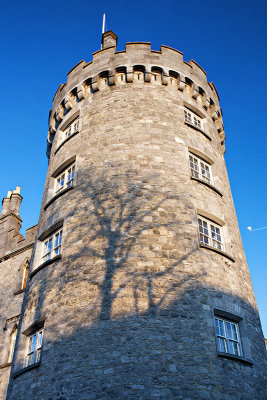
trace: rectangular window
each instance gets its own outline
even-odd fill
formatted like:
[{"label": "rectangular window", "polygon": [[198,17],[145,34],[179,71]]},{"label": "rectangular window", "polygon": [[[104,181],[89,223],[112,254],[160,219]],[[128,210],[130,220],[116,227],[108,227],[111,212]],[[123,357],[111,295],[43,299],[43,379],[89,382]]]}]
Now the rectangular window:
[{"label": "rectangular window", "polygon": [[56,186],[55,189],[55,193],[57,193],[63,189],[67,188],[73,185],[74,181],[75,173],[75,164],[72,164],[64,171],[58,175],[55,179]]},{"label": "rectangular window", "polygon": [[199,158],[193,154],[189,154],[189,161],[191,172],[191,176],[205,181],[211,184],[212,184],[211,166],[206,162]]},{"label": "rectangular window", "polygon": [[43,332],[43,328],[30,335],[28,339],[28,344],[27,355],[26,366],[27,366],[31,365],[40,361],[40,355],[42,344]]},{"label": "rectangular window", "polygon": [[79,131],[79,118],[76,118],[64,131],[64,139],[71,136],[73,134]]},{"label": "rectangular window", "polygon": [[196,114],[190,110],[186,109],[184,109],[184,118],[185,122],[186,122],[202,130],[203,130],[203,122],[201,117],[200,117]]},{"label": "rectangular window", "polygon": [[202,217],[198,216],[198,223],[199,229],[200,243],[210,246],[223,251],[223,246],[221,232],[221,226],[218,225],[211,221],[207,220]]},{"label": "rectangular window", "polygon": [[43,246],[43,262],[47,261],[51,259],[57,255],[61,254],[62,233],[63,231],[64,230],[60,229],[51,236],[45,240],[44,239]]},{"label": "rectangular window", "polygon": [[239,332],[238,323],[225,319],[215,316],[215,324],[217,344],[218,351],[235,355],[242,356],[240,337]]}]

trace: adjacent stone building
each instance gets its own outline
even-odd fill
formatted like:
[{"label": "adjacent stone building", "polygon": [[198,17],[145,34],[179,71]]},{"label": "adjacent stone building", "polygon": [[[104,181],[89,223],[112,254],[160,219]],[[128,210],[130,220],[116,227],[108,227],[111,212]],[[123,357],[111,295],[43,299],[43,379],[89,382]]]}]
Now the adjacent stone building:
[{"label": "adjacent stone building", "polygon": [[[157,51],[151,50],[149,42],[127,43],[125,51],[116,51],[117,36],[111,31],[103,33],[101,50],[94,53],[92,62],[81,61],[68,74],[67,82],[57,89],[50,112],[47,155],[49,162],[40,215],[24,299],[11,313],[6,301],[4,321],[21,312],[7,396],[7,400],[41,399],[45,400],[184,399],[262,400],[266,398],[266,352],[258,312],[240,236],[224,160],[225,138],[219,98],[214,84],[207,81],[206,73],[195,61],[185,62],[181,52],[166,46]],[[7,300],[14,297],[14,289],[5,292]],[[8,338],[17,326],[10,324]],[[2,350],[8,352],[8,344],[3,343]]]},{"label": "adjacent stone building", "polygon": [[13,192],[9,191],[6,198],[3,199],[2,206],[2,211],[0,217],[0,265],[1,273],[0,296],[0,357],[0,399],[5,399],[5,396],[8,384],[16,337],[18,324],[21,311],[22,302],[25,290],[29,265],[36,232],[37,226],[32,227],[26,231],[25,239],[19,232],[22,223],[19,213],[22,197],[18,186]]}]

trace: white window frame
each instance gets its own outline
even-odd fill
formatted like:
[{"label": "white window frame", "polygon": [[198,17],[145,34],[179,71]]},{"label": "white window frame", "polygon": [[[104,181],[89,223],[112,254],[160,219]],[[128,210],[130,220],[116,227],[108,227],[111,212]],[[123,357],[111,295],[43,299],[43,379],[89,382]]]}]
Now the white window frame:
[{"label": "white window frame", "polygon": [[213,185],[213,180],[212,176],[211,165],[201,158],[197,156],[193,153],[189,152],[189,164],[190,168],[191,176],[195,178],[200,179],[212,185]]},{"label": "white window frame", "polygon": [[56,256],[61,254],[62,238],[63,232],[63,228],[61,228],[58,230],[43,241],[43,256],[42,258],[43,262],[49,261],[49,260],[54,258]]},{"label": "white window frame", "polygon": [[218,352],[226,353],[238,356],[243,356],[239,330],[239,325],[237,322],[215,315],[214,317],[216,340]]},{"label": "white window frame", "polygon": [[26,366],[30,366],[31,365],[39,362],[40,360],[40,355],[42,346],[43,336],[44,329],[42,328],[33,333],[28,337],[27,346],[26,362]]},{"label": "white window frame", "polygon": [[59,193],[61,190],[65,189],[74,185],[75,171],[75,162],[74,162],[67,168],[60,173],[60,174],[55,177],[55,194]]},{"label": "white window frame", "polygon": [[73,135],[74,133],[79,132],[79,117],[78,117],[67,126],[63,132],[63,138],[65,139]]},{"label": "white window frame", "polygon": [[222,233],[222,226],[219,225],[212,221],[205,218],[200,215],[198,215],[198,221],[199,237],[200,243],[212,247],[221,251],[224,251],[224,247]]},{"label": "white window frame", "polygon": [[189,109],[188,108],[184,108],[184,121],[197,128],[203,131],[203,119],[198,115]]}]

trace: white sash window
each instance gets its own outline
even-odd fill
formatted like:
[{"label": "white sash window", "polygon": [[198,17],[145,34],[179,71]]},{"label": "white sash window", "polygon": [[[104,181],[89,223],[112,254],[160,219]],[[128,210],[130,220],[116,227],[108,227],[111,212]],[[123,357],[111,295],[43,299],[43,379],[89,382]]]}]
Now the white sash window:
[{"label": "white sash window", "polygon": [[79,118],[76,118],[64,131],[64,138],[70,137],[73,134],[79,131]]},{"label": "white sash window", "polygon": [[237,323],[224,319],[220,317],[215,317],[215,325],[217,344],[218,351],[235,355],[240,356],[242,355],[238,325]]},{"label": "white sash window", "polygon": [[63,231],[64,230],[60,229],[52,235],[45,240],[44,239],[43,246],[43,262],[47,261],[51,259],[57,255],[61,254],[61,250],[62,236]]},{"label": "white sash window", "polygon": [[224,249],[221,232],[222,227],[218,225],[213,222],[203,218],[202,216],[198,216],[199,235],[200,239],[200,243],[203,244],[210,246],[223,251]]},{"label": "white sash window", "polygon": [[28,338],[28,343],[27,356],[26,365],[28,366],[36,363],[40,361],[40,354],[42,345],[43,333],[43,329],[39,329],[41,330],[37,331]]},{"label": "white sash window", "polygon": [[208,163],[191,153],[189,155],[189,163],[191,172],[191,176],[202,180],[209,183],[209,184],[213,184],[212,180],[211,167]]},{"label": "white sash window", "polygon": [[202,130],[203,130],[203,122],[201,117],[200,117],[196,114],[190,110],[188,109],[184,109],[184,118],[185,122],[190,124]]},{"label": "white sash window", "polygon": [[55,179],[56,185],[55,189],[55,193],[57,193],[62,190],[73,185],[74,184],[75,170],[75,164],[72,164],[64,171],[58,175]]}]

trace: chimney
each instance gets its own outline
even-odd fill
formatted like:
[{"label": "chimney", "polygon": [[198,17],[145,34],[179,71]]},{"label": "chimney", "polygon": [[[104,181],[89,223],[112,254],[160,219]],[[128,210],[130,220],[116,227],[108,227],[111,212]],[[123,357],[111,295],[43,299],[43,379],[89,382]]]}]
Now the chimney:
[{"label": "chimney", "polygon": [[22,199],[22,197],[20,194],[20,189],[21,189],[18,185],[11,195],[10,200],[10,212],[14,213],[17,216],[19,216],[19,212]]},{"label": "chimney", "polygon": [[3,198],[2,203],[2,209],[1,216],[6,214],[9,213],[10,209],[10,198],[12,193],[11,189],[9,192],[8,190],[7,197],[5,198]]},{"label": "chimney", "polygon": [[110,30],[108,31],[103,33],[102,36],[102,49],[105,49],[111,47],[116,47],[117,43],[118,36],[113,32]]}]

